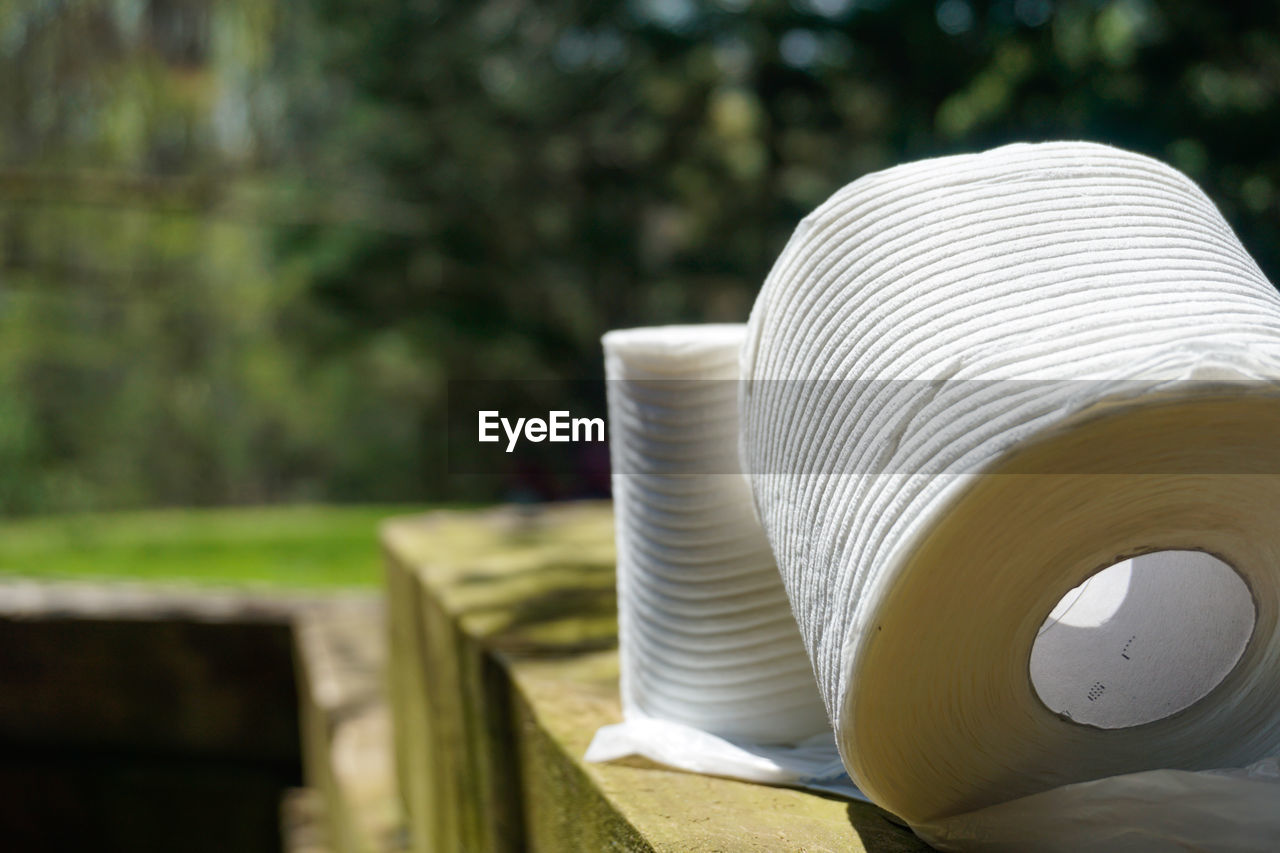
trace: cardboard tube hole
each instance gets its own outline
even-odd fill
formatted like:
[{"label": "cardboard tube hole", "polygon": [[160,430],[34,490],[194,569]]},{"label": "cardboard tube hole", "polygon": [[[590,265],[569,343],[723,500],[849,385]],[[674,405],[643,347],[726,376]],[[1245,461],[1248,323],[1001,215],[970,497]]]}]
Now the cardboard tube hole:
[{"label": "cardboard tube hole", "polygon": [[1249,588],[1230,564],[1202,551],[1157,551],[1119,562],[1093,575],[1062,598],[1042,624],[1030,654],[1030,676],[1035,693],[1051,711],[1076,723],[1113,730],[1161,720],[1192,705],[1219,685],[1243,655],[1254,627],[1256,610]]}]

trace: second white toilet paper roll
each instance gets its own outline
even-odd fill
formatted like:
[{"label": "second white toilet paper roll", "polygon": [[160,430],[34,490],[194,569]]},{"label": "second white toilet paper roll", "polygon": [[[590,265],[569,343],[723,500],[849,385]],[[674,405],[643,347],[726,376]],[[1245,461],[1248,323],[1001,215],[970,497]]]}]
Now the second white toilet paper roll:
[{"label": "second white toilet paper roll", "polygon": [[766,539],[751,509],[750,494],[737,463],[738,360],[745,329],[741,324],[622,329],[604,336],[618,559],[619,639],[622,702],[628,718],[644,717],[683,724],[703,732],[747,744],[793,744],[829,731],[813,675]]},{"label": "second white toilet paper roll", "polygon": [[[1148,158],[1097,145],[1058,143],[1016,146],[905,165],[855,181],[803,221],[775,266],[752,312],[744,355],[743,449],[755,503],[774,550],[850,775],[870,798],[918,827],[1085,780],[1158,768],[1237,767],[1280,751],[1280,411],[1274,386],[1226,385],[1221,380],[1280,377],[1280,299],[1210,201],[1183,175]],[[1150,671],[1207,682],[1156,700],[1141,692],[1122,715],[1083,723],[1059,705],[1109,703],[1119,694],[1101,678],[1074,683],[1065,698],[1032,684],[1069,678],[1037,664],[1032,653],[1038,634],[1066,636],[1058,603],[1099,570],[1132,556],[1172,551],[1190,555],[1185,572],[1227,571],[1223,632],[1183,646],[1223,652],[1198,670],[1172,659]],[[1011,849],[1049,849],[1054,837],[1042,810]],[[1096,810],[1098,833],[1058,839],[1103,838],[1118,825]],[[959,841],[980,847],[1000,835],[987,826]],[[1146,636],[1114,654],[1158,654]],[[1256,835],[1234,849],[1262,849]]]}]

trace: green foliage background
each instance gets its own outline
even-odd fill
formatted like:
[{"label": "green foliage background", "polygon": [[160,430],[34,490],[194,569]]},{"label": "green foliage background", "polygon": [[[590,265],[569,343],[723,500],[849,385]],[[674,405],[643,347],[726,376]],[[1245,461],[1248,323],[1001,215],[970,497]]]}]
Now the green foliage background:
[{"label": "green foliage background", "polygon": [[510,482],[444,474],[446,379],[560,380],[599,375],[598,336],[612,326],[745,318],[758,284],[798,218],[846,181],[904,160],[1022,140],[1077,137],[1114,143],[1168,160],[1202,182],[1273,281],[1279,272],[1280,3],[1223,4],[1185,0],[550,0],[312,0],[0,0],[0,510],[18,512],[306,500],[386,501],[502,496]]}]

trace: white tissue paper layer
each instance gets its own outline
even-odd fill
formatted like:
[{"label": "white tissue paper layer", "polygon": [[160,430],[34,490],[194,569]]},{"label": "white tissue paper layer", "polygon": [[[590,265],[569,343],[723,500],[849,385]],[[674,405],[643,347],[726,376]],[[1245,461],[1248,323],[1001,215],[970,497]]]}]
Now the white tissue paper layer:
[{"label": "white tissue paper layer", "polygon": [[[742,454],[755,505],[783,578],[846,768],[857,787],[938,847],[959,850],[1270,850],[1280,838],[1280,787],[1274,757],[1280,747],[1280,475],[1246,471],[1280,471],[1280,419],[1274,386],[1240,388],[1226,380],[1280,378],[1280,299],[1209,199],[1184,175],[1149,158],[1090,143],[1047,143],[916,162],[864,177],[841,190],[801,223],[768,277],[753,310],[743,351]],[[1166,677],[1223,680],[1181,709],[1198,685],[1174,685],[1168,707],[1140,707],[1151,696],[1109,688],[1099,676],[1085,698],[1150,721],[1124,728],[1087,725],[1050,710],[1031,683],[1031,648],[1056,603],[1096,572],[1125,558],[1160,551],[1213,555],[1235,569],[1252,599],[1223,626],[1178,649],[1177,631],[1161,641]],[[1138,658],[1144,630],[1160,626],[1137,615],[1134,647],[1113,652]],[[1230,652],[1225,665],[1202,661],[1217,645]]]},{"label": "white tissue paper layer", "polygon": [[752,511],[750,491],[738,468],[738,370],[744,325],[704,325],[618,330],[604,336],[618,564],[619,648],[624,723],[599,730],[586,757],[599,762],[635,753],[681,769],[777,784],[801,784],[853,794],[839,760],[813,674],[766,538]]}]

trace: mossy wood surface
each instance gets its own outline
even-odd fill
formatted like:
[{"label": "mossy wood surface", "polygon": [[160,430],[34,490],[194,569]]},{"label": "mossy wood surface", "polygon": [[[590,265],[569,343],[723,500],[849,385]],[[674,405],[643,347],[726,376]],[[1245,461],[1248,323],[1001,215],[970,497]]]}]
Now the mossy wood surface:
[{"label": "mossy wood surface", "polygon": [[433,513],[390,521],[382,528],[388,568],[389,672],[398,777],[414,851],[761,851],[912,851],[928,849],[875,808],[802,792],[665,770],[639,760],[605,765],[587,764],[580,758],[598,726],[620,720],[617,673],[613,530],[609,504],[576,504],[539,509]]},{"label": "mossy wood surface", "polygon": [[403,848],[403,819],[395,786],[389,713],[384,691],[385,622],[381,608],[372,601],[353,600],[337,606],[300,615],[295,626],[295,650],[297,665],[303,766],[307,785],[320,795],[326,847],[334,853],[392,853]]},{"label": "mossy wood surface", "polygon": [[311,788],[295,788],[287,790],[282,798],[280,812],[282,853],[332,853],[327,843],[327,837],[324,821],[324,806],[322,794]]}]

